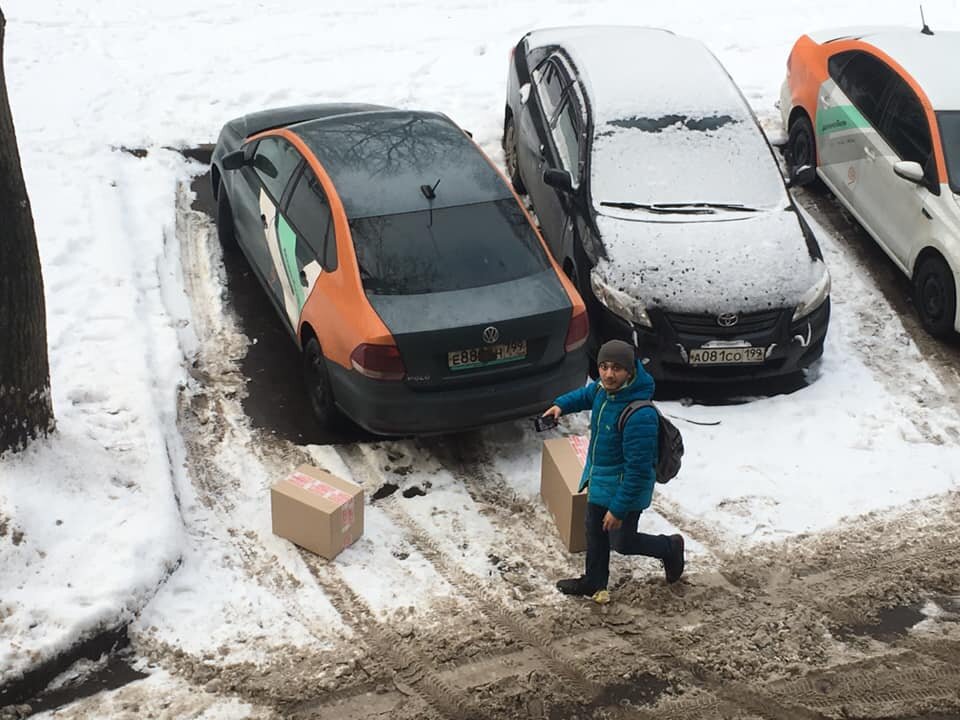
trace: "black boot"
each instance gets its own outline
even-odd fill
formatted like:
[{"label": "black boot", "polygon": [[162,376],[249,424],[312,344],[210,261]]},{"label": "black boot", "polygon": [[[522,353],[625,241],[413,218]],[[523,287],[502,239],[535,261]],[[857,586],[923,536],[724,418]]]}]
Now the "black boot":
[{"label": "black boot", "polygon": [[585,575],[577,578],[562,579],[556,583],[556,587],[560,592],[568,595],[585,596],[593,596],[600,588],[593,587],[588,584]]},{"label": "black boot", "polygon": [[680,534],[675,534],[668,537],[670,548],[668,556],[663,561],[667,583],[673,583],[680,579],[683,573],[685,564],[684,551],[684,539]]}]

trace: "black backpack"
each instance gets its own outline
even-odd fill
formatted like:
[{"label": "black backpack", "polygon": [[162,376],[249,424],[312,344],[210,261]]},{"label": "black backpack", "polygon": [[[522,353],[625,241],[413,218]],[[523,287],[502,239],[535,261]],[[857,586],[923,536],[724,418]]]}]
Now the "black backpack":
[{"label": "black backpack", "polygon": [[675,425],[661,413],[650,400],[636,400],[631,402],[622,410],[617,423],[618,431],[622,434],[627,422],[634,412],[643,408],[650,407],[656,411],[658,418],[658,461],[656,467],[656,482],[665,483],[676,476],[679,472],[684,449],[681,433]]}]

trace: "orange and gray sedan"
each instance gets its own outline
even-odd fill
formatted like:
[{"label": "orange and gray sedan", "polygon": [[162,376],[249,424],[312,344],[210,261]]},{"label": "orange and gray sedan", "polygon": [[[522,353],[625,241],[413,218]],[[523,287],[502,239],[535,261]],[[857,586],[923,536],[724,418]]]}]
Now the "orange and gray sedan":
[{"label": "orange and gray sedan", "polygon": [[381,434],[435,433],[459,430],[540,412],[559,394],[583,384],[586,372],[585,342],[589,331],[584,304],[570,280],[559,270],[519,200],[495,166],[464,131],[442,114],[391,109],[372,105],[315,105],[264,111],[226,123],[214,150],[211,169],[221,241],[239,245],[301,352],[306,392],[319,422],[331,426],[344,414],[366,429]]}]

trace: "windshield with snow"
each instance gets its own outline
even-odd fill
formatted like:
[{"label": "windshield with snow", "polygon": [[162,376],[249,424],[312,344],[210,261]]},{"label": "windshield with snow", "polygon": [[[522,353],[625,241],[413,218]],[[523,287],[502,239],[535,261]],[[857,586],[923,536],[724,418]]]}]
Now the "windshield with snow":
[{"label": "windshield with snow", "polygon": [[950,188],[955,193],[960,194],[960,111],[937,112],[939,128],[946,162]]},{"label": "windshield with snow", "polygon": [[622,117],[599,123],[594,132],[591,177],[593,199],[599,213],[623,216],[633,212],[705,214],[778,207],[786,200],[784,186],[769,147],[751,116],[745,112],[725,110],[721,112],[679,112],[649,116]]}]

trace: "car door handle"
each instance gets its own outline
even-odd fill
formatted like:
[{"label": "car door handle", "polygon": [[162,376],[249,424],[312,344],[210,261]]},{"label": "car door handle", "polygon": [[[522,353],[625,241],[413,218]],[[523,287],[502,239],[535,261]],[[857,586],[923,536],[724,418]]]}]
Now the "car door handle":
[{"label": "car door handle", "polygon": [[864,152],[867,157],[871,160],[876,160],[877,154],[873,149],[868,146],[864,146]]},{"label": "car door handle", "polygon": [[262,223],[263,228],[266,229],[268,228],[268,222],[266,216],[262,213],[260,216]]},{"label": "car door handle", "polygon": [[301,285],[306,288],[309,284],[307,276],[304,270],[301,269],[299,273],[299,277]]}]

